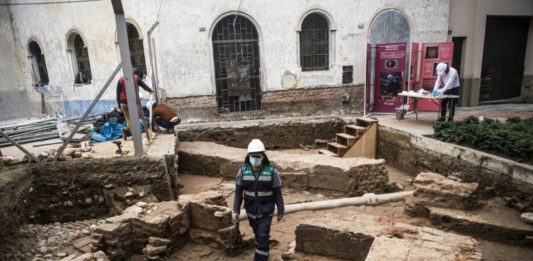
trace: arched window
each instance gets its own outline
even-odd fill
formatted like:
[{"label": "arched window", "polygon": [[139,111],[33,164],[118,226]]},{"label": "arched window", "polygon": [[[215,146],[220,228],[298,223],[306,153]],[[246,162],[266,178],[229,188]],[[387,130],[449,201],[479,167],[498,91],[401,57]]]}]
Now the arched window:
[{"label": "arched window", "polygon": [[254,24],[247,17],[231,15],[224,18],[217,23],[213,30],[212,36],[213,50],[215,69],[216,89],[218,108],[219,112],[237,112],[261,110],[260,64],[259,47],[259,39],[258,32]]},{"label": "arched window", "polygon": [[303,71],[307,71],[328,70],[329,66],[329,28],[327,20],[320,14],[313,13],[307,16],[302,23],[300,34],[300,63]]},{"label": "arched window", "polygon": [[92,76],[89,57],[88,50],[81,36],[77,33],[72,33],[68,39],[68,45],[69,49],[72,53],[73,66],[75,81],[75,83],[80,84],[86,84],[91,82]]},{"label": "arched window", "polygon": [[39,85],[48,85],[49,81],[46,64],[44,55],[42,52],[40,47],[37,42],[31,41],[28,46],[29,56],[30,61],[32,66],[32,76],[35,83]]},{"label": "arched window", "polygon": [[371,44],[398,43],[409,42],[410,38],[410,27],[408,22],[406,18],[400,11],[396,10],[386,10],[377,15],[374,19],[371,25],[370,32],[370,38],[369,40]]},{"label": "arched window", "polygon": [[132,66],[135,68],[142,70],[143,74],[147,72],[143,45],[143,41],[139,34],[139,33],[134,25],[130,23],[127,23],[127,32],[129,47]]}]

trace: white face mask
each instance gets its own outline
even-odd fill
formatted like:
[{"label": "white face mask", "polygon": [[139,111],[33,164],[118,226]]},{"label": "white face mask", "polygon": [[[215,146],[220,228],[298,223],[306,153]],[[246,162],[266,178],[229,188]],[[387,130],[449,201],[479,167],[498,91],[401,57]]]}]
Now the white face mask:
[{"label": "white face mask", "polygon": [[249,155],[249,159],[252,166],[257,167],[261,166],[262,162],[262,158],[258,159],[254,158],[250,156]]}]

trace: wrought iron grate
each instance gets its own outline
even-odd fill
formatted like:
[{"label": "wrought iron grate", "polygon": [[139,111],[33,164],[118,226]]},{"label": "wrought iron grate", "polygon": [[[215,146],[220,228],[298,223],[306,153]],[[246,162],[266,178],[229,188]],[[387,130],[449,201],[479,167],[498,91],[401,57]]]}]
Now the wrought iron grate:
[{"label": "wrought iron grate", "polygon": [[76,83],[86,83],[90,82],[92,77],[91,72],[88,51],[82,39],[79,35],[76,35],[74,42],[74,47],[78,69],[78,74],[82,75],[76,77]]},{"label": "wrought iron grate", "polygon": [[39,77],[40,78],[36,79],[40,84],[47,84],[49,83],[49,79],[48,75],[47,70],[44,54],[42,54],[42,51],[38,44],[34,41],[31,41],[29,45],[30,53],[32,57],[35,61],[37,66],[37,73]]},{"label": "wrought iron grate", "polygon": [[302,71],[328,70],[329,64],[329,27],[327,22],[320,14],[310,14],[303,20],[302,27],[300,34],[300,60]]},{"label": "wrought iron grate", "polygon": [[[247,18],[240,16],[228,16],[220,21],[216,26],[212,35],[214,56],[216,87],[218,108],[219,112],[236,112],[261,110],[260,65],[258,39],[258,34],[254,25]],[[233,24],[235,20],[235,27]]]},{"label": "wrought iron grate", "polygon": [[127,26],[127,31],[131,62],[133,67],[139,69],[144,73],[148,72],[147,71],[143,44],[143,40],[141,39],[137,30],[132,24],[128,23]]}]

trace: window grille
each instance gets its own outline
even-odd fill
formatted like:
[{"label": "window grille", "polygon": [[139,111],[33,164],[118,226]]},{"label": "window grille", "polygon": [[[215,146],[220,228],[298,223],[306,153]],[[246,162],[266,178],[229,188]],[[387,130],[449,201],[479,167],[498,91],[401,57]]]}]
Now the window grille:
[{"label": "window grille", "polygon": [[310,14],[303,20],[300,36],[300,60],[302,71],[307,71],[328,70],[329,64],[329,28],[328,23],[320,14]]},{"label": "window grille", "polygon": [[140,70],[144,73],[147,73],[145,58],[143,45],[143,41],[140,37],[138,32],[134,25],[127,23],[127,31],[130,55],[132,66]]},{"label": "window grille", "polygon": [[44,54],[43,55],[41,49],[39,46],[35,41],[31,41],[29,46],[32,62],[35,62],[37,71],[36,72],[34,71],[35,76],[35,80],[37,83],[45,85],[49,83],[49,81],[46,64]]},{"label": "window grille", "polygon": [[342,78],[342,83],[352,83],[353,81],[353,66],[344,66],[342,67],[343,71]]},{"label": "window grille", "polygon": [[228,16],[220,21],[216,26],[212,34],[214,56],[216,85],[218,109],[220,113],[227,112],[237,112],[261,110],[260,66],[258,39],[258,34],[254,25],[246,17],[238,16],[236,20],[234,16]]},{"label": "window grille", "polygon": [[88,51],[80,35],[76,35],[74,39],[74,48],[78,70],[75,80],[76,83],[90,83],[92,77],[91,72]]}]

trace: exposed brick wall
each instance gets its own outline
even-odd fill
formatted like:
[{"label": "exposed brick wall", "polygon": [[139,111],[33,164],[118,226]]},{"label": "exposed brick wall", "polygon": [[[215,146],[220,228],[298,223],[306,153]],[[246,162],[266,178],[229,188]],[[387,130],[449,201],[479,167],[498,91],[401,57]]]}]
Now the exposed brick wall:
[{"label": "exposed brick wall", "polygon": [[349,94],[351,97],[346,113],[358,113],[362,111],[363,107],[363,86],[359,85],[357,86],[327,87],[313,88],[305,88],[267,92],[263,94],[263,111],[268,114],[273,115],[284,115],[288,116],[301,115],[309,115],[338,114],[343,109],[342,98],[343,94]]},{"label": "exposed brick wall", "polygon": [[176,98],[168,98],[167,102],[176,108],[183,120],[196,121],[240,120],[245,119],[270,118],[293,116],[324,115],[340,113],[343,108],[342,101],[343,94],[349,94],[351,98],[347,108],[346,113],[361,113],[363,109],[363,100],[364,86],[360,85],[352,86],[304,88],[264,92],[262,99],[262,111],[238,113],[218,113],[216,96],[212,95]]},{"label": "exposed brick wall", "polygon": [[172,105],[179,110],[181,109],[196,108],[202,108],[215,107],[215,109],[217,105],[216,100],[216,96],[214,95],[207,95],[203,96],[195,96],[179,98],[168,98],[168,102]]}]

